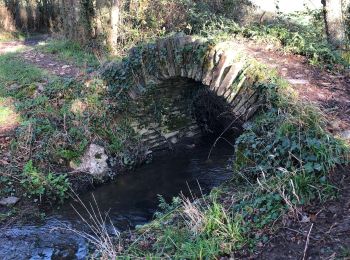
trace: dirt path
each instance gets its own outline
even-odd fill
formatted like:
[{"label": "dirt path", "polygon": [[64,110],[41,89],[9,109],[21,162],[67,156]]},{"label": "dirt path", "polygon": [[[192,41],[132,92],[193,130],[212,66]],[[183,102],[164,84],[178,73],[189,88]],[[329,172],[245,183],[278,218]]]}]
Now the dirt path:
[{"label": "dirt path", "polygon": [[[340,196],[335,200],[302,209],[307,215],[305,221],[291,221],[262,249],[260,254],[249,258],[259,259],[350,259],[350,168],[338,169],[330,175],[340,189],[339,192]],[[345,76],[325,71],[310,65],[305,57],[280,52],[266,49],[252,42],[244,43],[241,48],[262,63],[277,70],[280,75],[287,80],[298,93],[301,99],[311,102],[320,108],[329,121],[328,129],[333,133],[342,136],[350,141],[350,79]],[[309,242],[307,238],[310,231]]]},{"label": "dirt path", "polygon": [[84,74],[78,67],[71,63],[63,61],[58,60],[54,55],[49,54],[40,52],[33,49],[25,51],[21,57],[27,62],[32,64],[39,68],[43,69],[56,76],[68,78],[76,78]]},{"label": "dirt path", "polygon": [[[341,196],[337,199],[328,202],[324,204],[318,205],[304,209],[304,212],[308,213],[307,218],[303,221],[291,223],[284,228],[271,240],[267,246],[263,248],[261,253],[253,259],[264,259],[268,260],[275,259],[303,259],[305,250],[305,259],[327,259],[331,260],[336,259],[350,259],[350,174],[345,168],[342,176],[337,172],[338,177],[345,177],[340,180],[340,192]],[[309,235],[309,242],[306,241]]]},{"label": "dirt path", "polygon": [[[48,72],[52,75],[64,78],[76,78],[85,74],[78,66],[77,66],[72,63],[60,60],[52,54],[44,53],[39,51],[35,48],[39,43],[48,39],[47,35],[41,35],[41,36],[24,41],[0,42],[0,55],[8,53],[17,52],[19,57],[23,59],[24,61]],[[18,124],[19,115],[15,111],[12,100],[7,99],[4,101],[0,100],[0,108],[6,108],[5,112],[9,114],[6,119],[6,122],[0,122],[0,167],[8,164],[8,158],[10,158],[9,149],[10,144]],[[41,85],[44,87],[45,83]]]},{"label": "dirt path", "polygon": [[[253,43],[250,43],[245,46],[246,51],[252,56],[262,63],[267,65],[277,70],[280,75],[288,81],[299,94],[299,97],[320,107],[330,121],[329,130],[335,134],[346,135],[346,132],[350,130],[350,78],[343,75],[331,73],[311,65],[310,65],[305,57],[265,49]],[[348,139],[350,139],[350,132],[349,135]]]},{"label": "dirt path", "polygon": [[57,76],[67,78],[75,78],[84,74],[82,70],[77,66],[72,63],[67,61],[63,61],[59,59],[54,55],[38,51],[34,47],[38,45],[40,42],[44,42],[48,39],[48,35],[44,35],[24,41],[0,42],[0,55],[3,54],[19,51],[23,51],[18,55],[25,61],[47,71],[51,74]]}]

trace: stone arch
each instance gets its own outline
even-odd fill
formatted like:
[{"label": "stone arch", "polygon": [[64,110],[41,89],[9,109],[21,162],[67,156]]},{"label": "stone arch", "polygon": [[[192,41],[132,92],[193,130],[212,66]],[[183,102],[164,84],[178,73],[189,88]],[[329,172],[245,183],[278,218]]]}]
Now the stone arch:
[{"label": "stone arch", "polygon": [[216,43],[212,41],[182,34],[178,34],[170,37],[158,39],[155,42],[133,48],[130,52],[128,56],[119,62],[112,62],[104,66],[102,70],[102,76],[108,83],[111,95],[118,95],[124,90],[131,99],[135,100],[142,96],[151,86],[158,85],[168,80],[179,78],[183,78],[190,79],[199,83],[206,87],[212,93],[225,99],[228,105],[228,109],[233,117],[236,119],[236,124],[241,124],[250,118],[256,111],[263,101],[264,97],[263,92],[257,86],[257,77],[249,71],[251,67],[248,60],[244,58],[234,42],[226,42]]}]

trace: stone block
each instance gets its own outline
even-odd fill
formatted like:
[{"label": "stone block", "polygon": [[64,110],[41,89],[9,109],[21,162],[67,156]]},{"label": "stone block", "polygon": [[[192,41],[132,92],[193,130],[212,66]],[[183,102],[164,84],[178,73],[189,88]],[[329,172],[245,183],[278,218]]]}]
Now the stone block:
[{"label": "stone block", "polygon": [[242,62],[232,64],[228,72],[221,83],[217,91],[218,95],[223,95],[231,86],[237,77],[239,73],[243,68],[243,66],[244,66]]},{"label": "stone block", "polygon": [[168,38],[165,40],[165,44],[167,52],[167,63],[168,73],[170,77],[174,77],[178,75],[176,75],[175,56],[174,49],[175,49],[174,45],[174,41],[172,38]]},{"label": "stone block", "polygon": [[222,53],[220,58],[219,62],[215,68],[213,72],[213,75],[212,80],[209,88],[216,92],[219,87],[221,83],[224,72],[227,67],[231,65],[235,56],[233,52],[229,51],[231,52],[226,52]]},{"label": "stone block", "polygon": [[169,63],[167,59],[167,54],[166,43],[164,39],[159,39],[161,40],[157,40],[156,44],[157,48],[156,49],[156,55],[155,55],[158,60],[157,59],[159,70],[161,71],[161,75],[162,75],[164,79],[170,78],[170,73],[169,75],[168,67]]},{"label": "stone block", "polygon": [[95,144],[91,144],[83,156],[80,160],[81,163],[78,166],[73,163],[71,163],[71,167],[76,171],[85,172],[92,175],[96,177],[102,177],[108,172],[109,168],[107,162],[108,157],[105,152],[104,148],[100,146]]},{"label": "stone block", "polygon": [[202,84],[207,85],[205,86],[210,86],[211,81],[212,79],[214,64],[215,49],[213,47],[208,53],[205,58],[203,64],[203,68],[202,81],[201,79]]}]

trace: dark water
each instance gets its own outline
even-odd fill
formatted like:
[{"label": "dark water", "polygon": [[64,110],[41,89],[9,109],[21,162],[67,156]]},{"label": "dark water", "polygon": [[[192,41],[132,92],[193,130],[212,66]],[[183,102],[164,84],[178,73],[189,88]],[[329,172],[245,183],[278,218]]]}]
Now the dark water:
[{"label": "dark water", "polygon": [[[151,164],[144,166],[131,173],[116,178],[115,182],[100,187],[95,190],[80,197],[84,204],[88,205],[93,201],[92,194],[94,195],[101,213],[107,212],[114,226],[119,230],[126,230],[131,229],[138,225],[146,223],[152,219],[159,203],[158,194],[163,196],[168,201],[182,193],[187,196],[200,196],[201,192],[206,193],[229,178],[232,172],[227,169],[228,160],[232,155],[233,147],[220,144],[213,150],[209,161],[207,158],[210,148],[209,144],[201,144],[194,148],[168,154],[155,159]],[[67,231],[50,231],[53,227],[62,226],[63,223],[76,229],[87,229],[70,204],[74,205],[84,216],[84,212],[78,204],[72,201],[53,213],[42,226],[25,226],[2,230],[0,236],[0,259],[85,259],[88,251],[86,242],[81,238]]]}]

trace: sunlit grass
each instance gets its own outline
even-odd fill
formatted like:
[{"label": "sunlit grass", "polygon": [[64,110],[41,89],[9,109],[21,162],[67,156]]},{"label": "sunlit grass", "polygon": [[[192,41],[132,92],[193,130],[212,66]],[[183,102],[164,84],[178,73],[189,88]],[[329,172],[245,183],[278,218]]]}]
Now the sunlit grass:
[{"label": "sunlit grass", "polygon": [[0,97],[0,128],[3,127],[10,127],[16,125],[19,121],[19,116],[15,111],[12,102],[12,100],[10,99]]},{"label": "sunlit grass", "polygon": [[0,56],[0,95],[5,89],[5,88],[15,83],[21,86],[25,86],[30,84],[34,82],[39,82],[44,79],[46,72],[30,64],[28,64],[23,61],[19,57],[15,52],[11,54],[5,54]]},{"label": "sunlit grass", "polygon": [[25,37],[23,33],[15,32],[0,32],[0,42],[12,41],[17,40],[23,41],[25,38]]},{"label": "sunlit grass", "polygon": [[64,40],[66,41],[58,40],[53,40],[48,42],[48,43],[44,45],[39,47],[41,51],[57,55],[60,59],[65,60],[69,60],[75,63],[80,66],[96,67],[100,64],[97,59],[93,53],[89,52],[82,47],[77,43],[70,41]]}]

